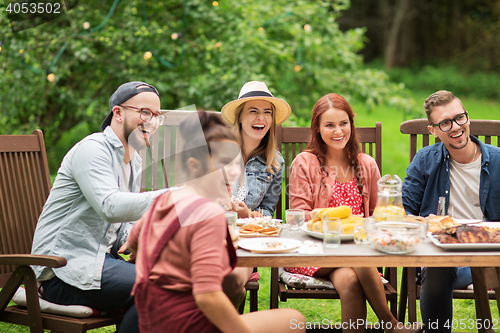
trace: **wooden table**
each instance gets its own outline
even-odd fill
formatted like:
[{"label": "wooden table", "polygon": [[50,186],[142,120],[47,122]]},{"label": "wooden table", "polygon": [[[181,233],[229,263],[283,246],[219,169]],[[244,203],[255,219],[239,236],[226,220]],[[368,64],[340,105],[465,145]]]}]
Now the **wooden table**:
[{"label": "wooden table", "polygon": [[[369,246],[357,245],[351,241],[342,243],[340,247],[335,249],[323,249],[325,254],[310,255],[293,252],[277,254],[258,254],[241,249],[237,249],[238,261],[238,266],[253,267],[295,267],[310,266],[333,267],[414,267],[422,266],[431,267],[471,266],[473,280],[477,319],[491,320],[491,314],[487,292],[484,270],[485,267],[500,267],[500,251],[447,251],[437,247],[427,238],[418,245],[414,251],[408,254],[396,255],[385,254],[374,249]],[[319,242],[323,241],[311,237],[301,231],[289,231],[284,227],[280,237],[297,239],[302,241],[310,240]],[[494,332],[494,330],[479,329],[479,332]]]}]

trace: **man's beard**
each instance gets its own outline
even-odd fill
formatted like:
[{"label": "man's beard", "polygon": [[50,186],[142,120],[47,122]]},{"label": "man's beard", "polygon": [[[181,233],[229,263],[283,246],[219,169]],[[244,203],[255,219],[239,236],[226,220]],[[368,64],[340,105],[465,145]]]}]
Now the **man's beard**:
[{"label": "man's beard", "polygon": [[149,146],[149,138],[146,139],[142,130],[141,129],[142,126],[139,126],[134,129],[130,128],[126,125],[124,129],[125,138],[127,138],[127,141],[129,145],[137,151],[143,150]]},{"label": "man's beard", "polygon": [[465,142],[463,145],[458,146],[450,143],[450,147],[457,150],[462,149],[466,147],[469,141],[469,137],[467,134]]}]

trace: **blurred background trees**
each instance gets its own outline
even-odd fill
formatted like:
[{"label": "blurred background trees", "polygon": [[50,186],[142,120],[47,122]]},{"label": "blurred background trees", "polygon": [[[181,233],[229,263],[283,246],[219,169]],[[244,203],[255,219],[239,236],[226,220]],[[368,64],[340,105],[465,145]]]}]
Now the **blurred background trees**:
[{"label": "blurred background trees", "polygon": [[157,1],[135,0],[80,0],[77,6],[62,17],[34,28],[14,33],[5,14],[6,5],[14,0],[5,0],[0,5],[0,101],[2,112],[0,119],[0,134],[29,132],[36,127],[44,131],[51,169],[55,171],[67,149],[85,134],[101,130],[99,125],[107,113],[109,96],[121,83],[132,80],[143,80],[156,86],[160,92],[163,109],[174,109],[193,104],[199,109],[218,110],[227,102],[236,98],[243,83],[249,80],[264,80],[275,95],[288,101],[294,113],[287,125],[309,126],[311,108],[319,97],[330,92],[339,92],[350,101],[361,104],[369,110],[381,105],[395,106],[407,117],[423,116],[405,85],[411,89],[434,87],[472,94],[481,90],[487,98],[500,98],[498,75],[488,74],[499,69],[500,7],[498,0],[384,0],[380,1],[358,0],[275,0],[271,1],[231,0],[210,1],[202,0],[169,0]]}]

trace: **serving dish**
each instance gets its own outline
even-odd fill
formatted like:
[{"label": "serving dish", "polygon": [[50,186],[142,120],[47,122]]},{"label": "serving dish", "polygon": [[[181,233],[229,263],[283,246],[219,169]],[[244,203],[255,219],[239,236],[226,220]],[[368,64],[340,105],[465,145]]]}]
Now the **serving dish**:
[{"label": "serving dish", "polygon": [[435,245],[445,250],[455,250],[459,251],[470,250],[500,250],[500,243],[440,243],[438,239],[435,235],[428,235],[428,237],[433,243]]}]

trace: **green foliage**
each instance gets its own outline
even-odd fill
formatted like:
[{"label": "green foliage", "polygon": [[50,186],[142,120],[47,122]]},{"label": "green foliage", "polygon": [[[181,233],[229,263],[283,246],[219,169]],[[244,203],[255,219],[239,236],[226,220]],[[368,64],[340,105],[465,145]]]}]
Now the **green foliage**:
[{"label": "green foliage", "polygon": [[[339,92],[350,101],[357,101],[372,109],[377,105],[391,104],[408,114],[415,112],[414,102],[405,93],[402,85],[391,82],[385,72],[364,68],[362,58],[357,53],[365,44],[364,29],[340,31],[336,20],[351,3],[346,0],[327,1],[281,0],[256,2],[248,0],[224,0],[213,6],[212,1],[192,0],[170,0],[155,2],[139,0],[119,1],[113,14],[109,16],[113,1],[90,0],[82,2],[65,16],[35,28],[12,34],[5,14],[4,5],[0,3],[0,38],[4,43],[0,56],[0,92],[3,116],[0,120],[1,133],[25,133],[39,127],[44,131],[49,155],[64,133],[78,124],[85,123],[89,131],[99,131],[99,125],[107,113],[109,96],[121,83],[131,80],[143,80],[156,86],[161,93],[162,109],[173,109],[193,104],[199,108],[218,110],[227,102],[235,98],[244,82],[251,80],[264,80],[275,95],[289,101],[295,117],[288,124],[293,126],[299,118],[308,119],[313,105],[321,95],[332,92]],[[68,46],[52,69],[55,76],[55,82],[48,82],[45,71],[66,42]],[[147,60],[142,57],[149,49],[154,56]],[[29,65],[44,74],[37,74],[29,70]],[[84,22],[89,22],[90,29],[85,30]],[[307,23],[311,29],[303,29]]]},{"label": "green foliage", "polygon": [[496,72],[485,72],[477,71],[469,73],[452,65],[445,65],[437,66],[427,65],[417,69],[403,68],[395,68],[388,71],[390,78],[397,82],[403,82],[407,88],[414,90],[420,90],[429,89],[435,91],[444,89],[451,91],[458,96],[473,96],[478,98],[493,99],[500,100],[500,74]]}]

